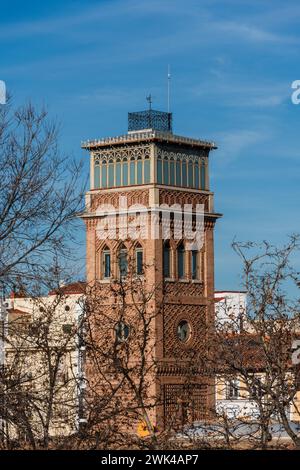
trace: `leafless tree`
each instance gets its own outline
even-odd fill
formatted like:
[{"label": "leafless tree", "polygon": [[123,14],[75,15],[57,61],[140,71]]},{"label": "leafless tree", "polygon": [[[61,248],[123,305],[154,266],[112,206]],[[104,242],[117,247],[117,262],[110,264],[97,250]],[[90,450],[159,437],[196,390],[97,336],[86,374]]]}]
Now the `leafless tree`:
[{"label": "leafless tree", "polygon": [[274,409],[287,434],[292,440],[297,448],[300,448],[300,436],[294,429],[289,418],[290,403],[295,405],[295,398],[299,386],[297,365],[292,363],[292,347],[293,341],[299,334],[300,307],[299,294],[299,274],[296,269],[295,258],[299,250],[299,236],[292,236],[286,246],[278,248],[266,242],[260,247],[260,253],[250,255],[254,244],[243,245],[234,243],[234,248],[243,260],[245,285],[248,294],[247,305],[247,320],[260,340],[260,349],[264,365],[264,378],[259,385],[260,390],[259,395],[267,398],[268,406]]},{"label": "leafless tree", "polygon": [[75,305],[61,287],[45,297],[37,297],[19,298],[17,304],[13,307],[8,309],[7,316],[4,326],[4,337],[5,359],[1,369],[0,408],[1,428],[0,432],[2,445],[7,448],[19,447],[36,449],[40,448],[63,447],[66,438],[76,434],[78,427],[79,408],[78,393],[81,378],[78,361],[78,344],[80,336],[82,316],[78,312],[83,310],[83,299],[79,295]]},{"label": "leafless tree", "polygon": [[[141,446],[151,446],[156,442],[155,423],[150,415],[159,399],[156,395],[155,380],[154,381],[156,367],[155,350],[156,344],[154,331],[157,312],[154,302],[155,295],[157,288],[146,283],[147,269],[144,265],[144,275],[136,275],[133,261],[128,258],[128,273],[109,283],[97,283],[89,288],[87,296],[85,326],[87,353],[86,368],[89,378],[86,391],[85,410],[87,423],[84,431],[95,433],[98,437],[97,445],[101,447],[111,445],[116,447]],[[139,439],[139,435],[149,436],[146,442]]]},{"label": "leafless tree", "polygon": [[[57,329],[61,328],[58,312],[63,299],[61,295],[57,295],[57,301],[43,306],[42,292],[51,287],[57,286],[58,277],[65,266],[64,280],[68,279],[74,269],[71,243],[74,239],[73,235],[83,203],[84,182],[81,178],[81,164],[64,155],[59,148],[59,126],[55,120],[51,120],[45,109],[38,110],[31,103],[14,109],[11,98],[6,105],[0,106],[0,159],[1,167],[0,190],[0,246],[1,322],[1,349],[8,347],[10,358],[4,357],[1,350],[1,423],[8,423],[11,431],[13,425],[17,434],[25,434],[32,448],[42,441],[47,448],[52,418],[53,402],[62,360],[71,339],[64,336],[58,345]],[[32,309],[43,308],[39,316],[7,311],[5,295],[9,297],[11,291],[31,298]],[[6,443],[11,439],[6,435]],[[2,430],[5,434],[5,425]]]},{"label": "leafless tree", "polygon": [[[266,242],[259,245],[252,243],[234,243],[233,248],[242,261],[243,271],[243,288],[247,293],[247,302],[246,309],[230,317],[230,313],[224,303],[225,314],[229,320],[225,322],[217,318],[214,332],[210,340],[211,346],[215,352],[211,365],[217,376],[221,376],[224,389],[234,379],[239,379],[239,390],[235,398],[240,399],[240,407],[237,413],[230,413],[230,399],[227,403],[226,413],[219,409],[216,418],[220,424],[219,430],[227,443],[233,446],[247,445],[257,448],[287,445],[289,439],[297,449],[300,445],[300,436],[290,414],[292,406],[294,413],[294,420],[299,421],[299,368],[292,360],[292,341],[299,337],[300,306],[298,289],[299,285],[299,274],[296,269],[295,258],[299,248],[299,238],[293,235],[285,246],[278,248]],[[285,432],[286,439],[278,439],[280,425],[282,436]],[[245,405],[245,414],[242,411],[243,398]],[[277,433],[272,433],[277,426]]]},{"label": "leafless tree", "polygon": [[8,104],[0,106],[0,163],[1,167],[0,190],[0,280],[3,289],[19,288],[35,279],[41,284],[43,276],[48,273],[53,257],[59,257],[61,265],[63,257],[70,254],[70,241],[73,237],[73,230],[77,213],[81,210],[83,201],[83,186],[80,173],[81,165],[76,163],[62,153],[58,146],[59,125],[50,119],[46,110],[38,110],[30,103],[15,109],[10,99]]}]

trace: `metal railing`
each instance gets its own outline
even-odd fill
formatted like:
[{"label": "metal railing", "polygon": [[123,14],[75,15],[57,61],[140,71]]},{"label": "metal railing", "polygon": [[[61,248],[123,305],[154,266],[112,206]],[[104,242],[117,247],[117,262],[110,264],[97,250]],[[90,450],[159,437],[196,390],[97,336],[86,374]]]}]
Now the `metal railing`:
[{"label": "metal railing", "polygon": [[153,130],[149,128],[149,130],[133,132],[124,135],[112,137],[107,137],[93,140],[89,140],[81,142],[81,147],[86,149],[114,144],[129,143],[139,141],[159,139],[165,141],[183,144],[202,146],[203,147],[216,148],[215,143],[203,140],[181,136],[172,134],[172,133]]}]

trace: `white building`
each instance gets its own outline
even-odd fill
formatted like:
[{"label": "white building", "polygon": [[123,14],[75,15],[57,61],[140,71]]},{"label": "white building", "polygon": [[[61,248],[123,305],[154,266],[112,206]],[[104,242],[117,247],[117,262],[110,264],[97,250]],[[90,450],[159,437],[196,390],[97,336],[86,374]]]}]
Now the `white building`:
[{"label": "white building", "polygon": [[[250,417],[253,418],[257,412],[256,406],[247,393],[239,378],[235,377],[225,379],[218,376],[216,378],[216,411],[221,416],[225,415],[230,419]],[[245,327],[245,318],[247,293],[244,291],[215,291],[215,298],[216,328],[229,332],[240,333]]]},{"label": "white building", "polygon": [[216,326],[218,328],[228,328],[229,330],[238,332],[245,327],[245,321],[246,303],[247,293],[244,291],[215,291],[215,304]]},{"label": "white building", "polygon": [[[76,282],[62,287],[57,291],[52,291],[44,297],[31,298],[21,294],[13,294],[1,302],[1,335],[0,344],[1,364],[5,376],[16,378],[17,387],[15,391],[13,386],[9,388],[10,398],[6,401],[11,402],[14,393],[20,393],[20,385],[31,394],[38,393],[39,401],[47,403],[47,384],[52,374],[56,373],[56,382],[52,396],[55,401],[53,419],[51,423],[51,435],[71,434],[77,431],[83,419],[83,412],[82,393],[85,385],[84,370],[85,349],[81,332],[82,321],[84,314],[85,290],[85,283]],[[1,422],[2,430],[12,438],[17,435],[13,424],[14,420],[13,416],[16,412],[16,423],[18,410],[11,411],[12,420],[8,423]],[[38,415],[34,419],[33,428],[38,432],[41,427]],[[48,357],[53,358],[52,370],[47,361]],[[59,362],[55,363],[56,357]]]},{"label": "white building", "polygon": [[[255,400],[255,394],[260,392],[254,387],[251,392],[239,376],[231,377],[223,377],[217,374],[215,391],[216,395],[216,410],[220,417],[225,415],[230,419],[234,419],[251,420],[258,416],[258,409]],[[247,307],[247,293],[244,291],[215,291],[215,298],[216,328],[222,330],[226,334],[233,335],[244,332],[248,334],[254,331],[247,321],[246,309]],[[298,423],[300,419],[297,405],[300,399],[300,391],[296,396],[296,405],[291,403],[290,412],[290,420]],[[263,383],[264,377],[264,372],[262,370],[254,374],[256,378]]]}]

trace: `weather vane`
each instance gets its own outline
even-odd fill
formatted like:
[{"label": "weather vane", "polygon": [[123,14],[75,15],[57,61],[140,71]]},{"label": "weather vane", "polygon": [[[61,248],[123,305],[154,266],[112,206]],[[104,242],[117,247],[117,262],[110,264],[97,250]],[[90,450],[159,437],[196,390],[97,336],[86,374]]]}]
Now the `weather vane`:
[{"label": "weather vane", "polygon": [[152,108],[152,104],[153,100],[151,93],[147,96],[146,97],[147,102],[148,100],[149,106],[149,110],[153,109]]}]

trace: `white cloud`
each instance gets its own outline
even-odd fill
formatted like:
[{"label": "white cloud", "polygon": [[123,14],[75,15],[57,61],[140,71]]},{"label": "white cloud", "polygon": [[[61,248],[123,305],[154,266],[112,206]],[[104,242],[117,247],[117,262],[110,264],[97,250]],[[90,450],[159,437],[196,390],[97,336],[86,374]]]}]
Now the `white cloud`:
[{"label": "white cloud", "polygon": [[238,77],[224,70],[223,66],[217,67],[214,59],[213,68],[210,69],[210,79],[199,85],[191,87],[188,91],[192,96],[201,98],[205,97],[210,98],[214,101],[228,107],[251,107],[270,108],[278,106],[290,99],[291,92],[290,83],[286,82],[270,81],[269,82],[256,80],[255,82],[249,80],[248,76],[242,75]]},{"label": "white cloud", "polygon": [[[220,21],[211,24],[219,33],[222,32],[227,34],[231,36],[238,37],[243,40],[249,42],[269,43],[280,42],[288,43],[290,42],[297,43],[297,38],[282,34],[274,33],[265,29],[260,28],[253,25],[249,25],[241,23],[234,21]],[[226,36],[224,38],[226,41]]]},{"label": "white cloud", "polygon": [[263,131],[242,129],[240,130],[236,130],[229,132],[216,135],[216,140],[219,148],[218,153],[218,162],[223,166],[242,156],[243,152],[250,147],[260,142],[267,140],[270,136]]}]

